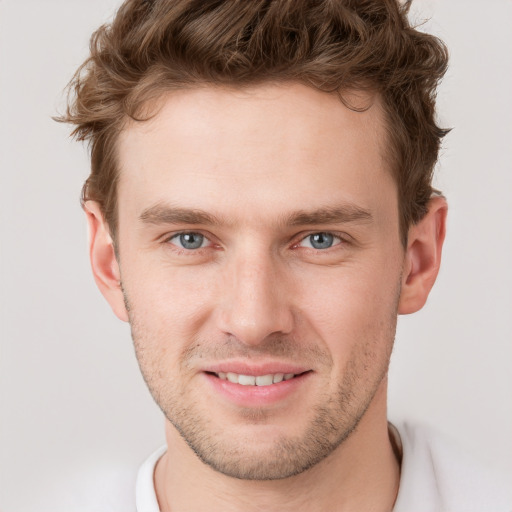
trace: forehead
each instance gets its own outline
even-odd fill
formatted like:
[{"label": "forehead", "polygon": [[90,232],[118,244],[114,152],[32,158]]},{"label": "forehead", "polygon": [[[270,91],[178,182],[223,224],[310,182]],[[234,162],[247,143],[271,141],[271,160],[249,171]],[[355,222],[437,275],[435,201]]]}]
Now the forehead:
[{"label": "forehead", "polygon": [[[342,200],[350,202],[396,201],[396,188],[386,167],[384,155],[385,141],[384,116],[378,97],[353,93],[344,95],[344,99],[359,110],[346,108],[337,95],[324,93],[298,84],[266,85],[240,90],[206,87],[169,93],[161,99],[155,116],[144,122],[129,122],[120,135],[117,148],[120,173],[118,193],[120,208],[136,214],[154,203],[171,202],[193,208],[221,210],[227,215],[237,215],[245,211],[249,202],[261,208],[272,203],[275,215],[280,204],[285,216],[287,206],[322,206]],[[388,198],[383,192],[383,183],[389,190]]]}]

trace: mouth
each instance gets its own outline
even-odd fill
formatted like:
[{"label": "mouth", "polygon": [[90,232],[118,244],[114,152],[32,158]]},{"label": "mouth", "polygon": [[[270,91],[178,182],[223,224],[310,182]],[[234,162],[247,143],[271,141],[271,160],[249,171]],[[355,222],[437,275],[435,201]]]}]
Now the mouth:
[{"label": "mouth", "polygon": [[301,400],[301,390],[304,391],[313,377],[314,370],[305,366],[288,362],[272,361],[252,361],[230,360],[209,365],[202,369],[202,374],[209,386],[212,393],[211,398],[218,397],[221,401],[243,408],[253,408],[285,406],[292,404],[292,400]]},{"label": "mouth", "polygon": [[298,373],[277,373],[261,375],[252,375],[240,374],[232,372],[205,372],[208,374],[225,381],[229,381],[230,383],[237,384],[244,386],[271,386],[275,384],[278,384],[284,381],[289,381],[310,372],[310,370]]}]

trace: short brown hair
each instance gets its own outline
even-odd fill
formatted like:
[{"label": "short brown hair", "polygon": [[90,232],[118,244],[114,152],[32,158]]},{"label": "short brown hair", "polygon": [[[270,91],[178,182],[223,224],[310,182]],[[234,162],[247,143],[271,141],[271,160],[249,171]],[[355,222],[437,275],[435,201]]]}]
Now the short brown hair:
[{"label": "short brown hair", "polygon": [[82,202],[91,199],[98,202],[114,237],[117,224],[116,188],[118,177],[116,161],[116,140],[127,118],[144,121],[143,107],[166,91],[203,85],[241,87],[266,82],[299,82],[322,91],[341,94],[348,90],[369,90],[380,94],[387,118],[387,154],[398,189],[402,241],[406,243],[408,227],[423,217],[433,190],[431,184],[441,139],[448,132],[436,125],[435,102],[436,88],[447,67],[447,51],[441,40],[411,28],[407,18],[408,2],[402,6],[395,0],[126,0],[111,23],[100,27],[91,37],[90,56],[78,70],[70,83],[70,94],[67,112],[60,120],[76,124],[73,135],[91,144],[91,173],[82,189]]}]

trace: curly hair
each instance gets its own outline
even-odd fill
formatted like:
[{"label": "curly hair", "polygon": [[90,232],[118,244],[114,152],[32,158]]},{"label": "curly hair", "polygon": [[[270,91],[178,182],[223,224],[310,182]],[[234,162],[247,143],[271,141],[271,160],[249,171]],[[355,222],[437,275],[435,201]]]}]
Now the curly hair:
[{"label": "curly hair", "polygon": [[386,117],[387,157],[398,188],[401,239],[406,244],[409,225],[419,221],[426,212],[432,192],[432,179],[442,137],[448,132],[436,125],[435,112],[436,87],[447,69],[448,55],[445,45],[434,36],[420,32],[410,25],[407,16],[409,2],[403,5],[394,0],[126,0],[111,23],[101,26],[91,37],[90,55],[70,81],[67,111],[59,120],[74,124],[73,137],[90,142],[91,172],[83,187],[81,201],[93,200],[98,202],[114,238],[117,224],[116,188],[119,175],[116,160],[116,141],[127,117],[142,122],[150,116],[146,107],[168,91],[204,85],[242,87],[267,82],[298,82],[328,93],[338,93],[342,102],[344,90],[365,90],[380,94]]}]

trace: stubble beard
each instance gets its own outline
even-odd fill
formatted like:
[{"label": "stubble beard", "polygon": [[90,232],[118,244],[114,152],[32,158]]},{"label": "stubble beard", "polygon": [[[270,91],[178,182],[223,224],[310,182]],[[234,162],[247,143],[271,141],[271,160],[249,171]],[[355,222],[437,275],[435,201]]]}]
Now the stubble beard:
[{"label": "stubble beard", "polygon": [[[215,432],[209,422],[194,412],[195,408],[179,408],[171,402],[165,407],[160,406],[165,415],[198,458],[213,469],[227,476],[244,480],[276,480],[288,478],[304,472],[321,462],[337,449],[354,431],[367,410],[386,372],[382,373],[363,401],[355,410],[351,401],[351,394],[344,385],[340,385],[337,394],[329,399],[324,398],[324,405],[315,407],[304,433],[294,437],[279,436],[271,444],[263,449],[259,446],[249,449],[253,441],[250,437],[238,440],[232,436],[222,436],[222,432]],[[266,410],[252,410],[247,414],[246,419],[255,423],[265,423]]]},{"label": "stubble beard", "polygon": [[[370,405],[387,374],[396,331],[398,305],[400,290],[400,285],[395,296],[395,304],[384,333],[375,339],[365,340],[362,347],[355,345],[344,369],[343,377],[335,392],[330,395],[325,394],[318,399],[307,426],[301,435],[293,437],[282,435],[276,438],[270,446],[263,450],[257,447],[250,452],[251,439],[237,439],[233,436],[226,436],[222,425],[215,427],[197,402],[186,393],[179,375],[166,375],[166,368],[162,367],[165,349],[160,352],[146,349],[152,345],[146,342],[148,329],[137,321],[124,290],[125,303],[130,319],[131,332],[137,358],[143,377],[155,401],[166,417],[193,452],[204,464],[227,476],[244,480],[280,480],[297,475],[313,467],[331,454],[354,432]],[[286,356],[291,360],[302,360],[294,358],[295,342],[287,338],[279,340],[270,340],[255,351],[266,355]],[[185,368],[195,356],[201,358],[201,341],[197,340],[181,357],[181,369]],[[250,422],[264,424],[269,414],[265,409],[246,410],[245,419]],[[316,347],[310,349],[308,357],[324,364],[332,360],[330,355]],[[250,358],[249,348],[239,346],[234,355],[240,356],[243,351]],[[221,349],[219,355],[225,356],[230,350]],[[368,368],[374,368],[368,375]],[[231,344],[226,340],[225,347]]]},{"label": "stubble beard", "polygon": [[[162,358],[153,358],[145,348],[144,338],[135,321],[131,321],[132,336],[142,374],[154,399],[166,417],[190,448],[203,463],[224,475],[243,480],[275,480],[287,478],[301,473],[314,466],[334,452],[354,431],[370,405],[382,381],[386,377],[391,349],[394,338],[394,328],[388,353],[379,355],[380,367],[371,374],[371,379],[361,378],[361,371],[368,363],[355,356],[351,358],[345,368],[342,380],[336,392],[318,397],[317,404],[312,411],[305,412],[310,418],[301,434],[293,436],[279,435],[271,443],[264,446],[255,446],[251,437],[241,435],[211,421],[206,410],[182,388],[179,374],[162,379],[165,370],[158,366]],[[265,409],[246,410],[244,420],[250,424],[264,425],[273,418]],[[360,354],[376,356],[374,344],[369,344]]]}]

